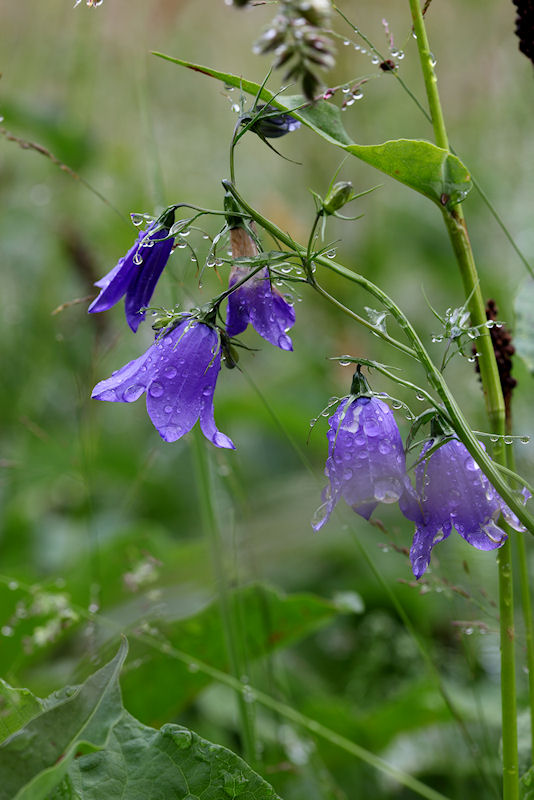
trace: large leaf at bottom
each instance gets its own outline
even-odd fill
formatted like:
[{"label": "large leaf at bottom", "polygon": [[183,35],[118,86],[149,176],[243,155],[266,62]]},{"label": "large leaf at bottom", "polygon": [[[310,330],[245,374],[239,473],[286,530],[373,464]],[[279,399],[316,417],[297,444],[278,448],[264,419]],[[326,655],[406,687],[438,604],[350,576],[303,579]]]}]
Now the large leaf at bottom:
[{"label": "large leaf at bottom", "polygon": [[275,95],[265,87],[260,90],[260,85],[236,75],[219,71],[156,52],[155,55],[171,62],[217,79],[230,86],[241,88],[245,92],[255,96],[259,93],[260,99],[283,111],[291,112],[293,117],[309,127],[323,138],[399,181],[421,193],[442,207],[451,208],[465,198],[472,186],[468,170],[458,158],[446,150],[426,141],[420,140],[399,139],[376,145],[361,145],[354,142],[344,129],[339,108],[333,104],[323,100],[310,105],[303,96]]},{"label": "large leaf at bottom", "polygon": [[[303,637],[338,614],[347,612],[347,607],[311,594],[287,595],[263,584],[253,584],[230,593],[228,599],[234,619],[239,620],[239,639],[247,662],[262,657]],[[131,668],[124,671],[121,681],[125,704],[134,715],[145,722],[160,724],[177,713],[211,682],[210,677],[199,671],[193,672],[182,662],[172,658],[171,654],[131,638]],[[187,618],[169,622],[158,622],[160,640],[183,652],[222,670],[228,670],[226,643],[218,601],[214,601],[199,612]]]},{"label": "large leaf at bottom", "polygon": [[87,679],[84,684],[66,691],[47,710],[31,719],[25,726],[7,739],[0,748],[0,799],[5,800],[43,800],[54,787],[61,781],[74,757],[80,749],[93,749],[104,746],[110,731],[121,715],[122,709],[118,676],[127,652],[125,639],[114,659]]},{"label": "large leaf at bottom", "polygon": [[234,800],[281,800],[274,790],[239,757],[225,748],[208,742],[189,730],[178,725],[168,724],[157,730],[143,725],[125,711],[119,722],[115,725],[105,750],[79,757],[71,766],[67,778],[49,800],[149,800]]}]

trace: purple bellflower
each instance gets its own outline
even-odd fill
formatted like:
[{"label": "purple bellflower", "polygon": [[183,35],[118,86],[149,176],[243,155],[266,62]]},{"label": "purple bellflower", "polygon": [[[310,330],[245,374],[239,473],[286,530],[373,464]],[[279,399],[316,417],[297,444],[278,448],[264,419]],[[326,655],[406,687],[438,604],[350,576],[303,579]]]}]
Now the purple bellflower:
[{"label": "purple bellflower", "polygon": [[397,502],[405,490],[407,481],[403,443],[394,416],[388,405],[375,396],[358,396],[351,394],[338,408],[329,421],[328,441],[329,445],[325,473],[330,483],[322,493],[323,504],[316,513],[311,526],[318,531],[328,520],[339,499],[343,497],[355,512],[368,520],[379,502],[388,503]]},{"label": "purple bellflower", "polygon": [[148,415],[162,438],[168,442],[174,442],[192,429],[198,419],[205,437],[218,447],[235,449],[229,437],[219,431],[215,425],[213,399],[217,377],[221,366],[221,348],[218,334],[214,328],[189,316],[166,334],[160,335],[144,354],[112,374],[109,378],[98,383],[91,394],[93,398],[113,402],[133,402],[146,392]]},{"label": "purple bellflower", "polygon": [[[418,579],[424,574],[430,562],[432,548],[450,535],[453,527],[469,544],[480,550],[492,550],[500,547],[507,538],[506,533],[496,524],[501,512],[511,527],[519,531],[525,530],[517,518],[500,497],[463,444],[457,438],[448,441],[436,450],[425,460],[424,456],[434,443],[434,439],[425,444],[421,452],[421,459],[415,469],[417,499],[412,491],[404,494],[400,500],[401,512],[417,525],[410,552],[410,558],[414,575]],[[525,499],[531,495],[524,492]]]},{"label": "purple bellflower", "polygon": [[[250,323],[261,337],[284,350],[289,351],[293,349],[291,338],[287,335],[287,331],[292,327],[295,321],[295,312],[293,306],[272,286],[267,268],[263,268],[229,295],[228,300],[226,328],[228,336],[233,337],[243,332]],[[241,226],[230,230],[230,238],[233,258],[253,258],[258,255],[258,250],[251,236]],[[250,272],[250,267],[236,264],[232,268],[229,279],[229,288],[246,277]]]},{"label": "purple bellflower", "polygon": [[170,229],[166,226],[155,230],[157,223],[153,223],[146,231],[140,231],[135,243],[125,256],[120,259],[114,268],[94,284],[102,290],[89,307],[88,312],[93,313],[107,310],[114,306],[125,294],[125,311],[127,322],[135,333],[146,314],[142,309],[148,306],[158,280],[169,258],[174,242],[174,237],[167,238]]}]

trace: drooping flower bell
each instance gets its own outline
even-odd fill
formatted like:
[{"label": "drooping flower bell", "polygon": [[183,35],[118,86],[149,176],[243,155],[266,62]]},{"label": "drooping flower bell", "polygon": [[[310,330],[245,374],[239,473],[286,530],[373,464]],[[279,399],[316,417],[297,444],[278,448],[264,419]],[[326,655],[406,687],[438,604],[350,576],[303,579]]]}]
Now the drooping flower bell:
[{"label": "drooping flower bell", "polygon": [[368,520],[379,502],[388,503],[397,502],[405,490],[408,482],[405,465],[405,455],[401,437],[393,413],[387,404],[375,396],[371,396],[366,381],[358,371],[354,377],[351,393],[339,406],[329,421],[328,441],[329,445],[325,471],[329,484],[322,493],[323,504],[316,513],[311,526],[318,531],[328,520],[339,499],[343,497],[355,512]]},{"label": "drooping flower bell", "polygon": [[146,231],[140,231],[135,243],[125,256],[120,259],[114,268],[94,284],[102,290],[89,307],[88,312],[93,313],[107,310],[114,306],[125,294],[125,311],[127,322],[135,333],[146,314],[142,309],[148,306],[158,280],[168,261],[175,239],[167,236],[174,220],[174,212],[167,215],[163,228],[156,222],[151,224]]},{"label": "drooping flower bell", "polygon": [[145,392],[148,415],[162,438],[168,442],[174,442],[192,429],[198,419],[205,437],[218,447],[235,449],[229,437],[219,431],[215,425],[213,399],[217,377],[221,367],[221,350],[218,332],[210,325],[188,316],[167,333],[160,335],[144,354],[112,374],[109,378],[98,383],[92,393],[92,398],[113,402],[133,402]]},{"label": "drooping flower bell", "polygon": [[[295,312],[293,307],[271,284],[268,269],[264,268],[255,274],[229,295],[228,301],[226,327],[228,336],[233,337],[243,332],[250,322],[258,334],[272,344],[284,350],[293,350],[292,342],[287,332],[295,323]],[[258,250],[254,241],[248,232],[242,227],[235,227],[230,230],[230,238],[233,258],[255,258],[258,254]],[[229,279],[229,288],[245,278],[251,272],[251,268],[245,265],[235,264],[232,268]]]},{"label": "drooping flower bell", "polygon": [[404,494],[400,501],[401,512],[417,524],[410,552],[413,573],[417,579],[421,577],[429,565],[433,547],[447,538],[454,527],[467,542],[479,550],[492,550],[500,547],[507,538],[506,533],[496,524],[501,513],[511,527],[519,531],[525,530],[517,518],[504,502],[461,442],[455,438],[446,442],[425,459],[425,454],[435,443],[434,438],[425,444],[415,470],[416,480],[416,497],[411,493]]}]

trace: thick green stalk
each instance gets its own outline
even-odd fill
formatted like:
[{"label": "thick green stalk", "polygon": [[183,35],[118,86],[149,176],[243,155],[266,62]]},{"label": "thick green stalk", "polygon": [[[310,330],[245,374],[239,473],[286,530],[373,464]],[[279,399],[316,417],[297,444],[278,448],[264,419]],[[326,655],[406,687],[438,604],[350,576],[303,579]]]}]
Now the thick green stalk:
[{"label": "thick green stalk", "polygon": [[[485,326],[486,320],[485,307],[462,209],[458,206],[450,212],[443,208],[444,219],[454,251],[464,286],[465,295],[468,301],[472,324],[482,333],[477,340],[480,372],[488,416],[492,431],[502,436],[505,432],[505,407],[496,360],[489,332]],[[513,581],[510,548],[510,540],[500,549],[498,559],[499,573],[502,724],[503,750],[503,800],[516,800],[519,796],[517,738],[517,712],[516,707]],[[437,145],[449,151],[449,146],[433,62],[419,0],[409,0],[420,60]],[[506,456],[502,439],[493,454],[497,462],[506,465]]]},{"label": "thick green stalk", "polygon": [[[240,667],[240,659],[238,654],[236,626],[225,576],[222,540],[216,509],[209,462],[206,450],[206,442],[197,427],[193,432],[196,480],[198,488],[199,502],[204,529],[211,542],[215,575],[218,589],[221,618],[230,670],[235,680],[239,682],[243,671]],[[246,703],[244,692],[237,691],[237,700],[242,732],[244,757],[253,766],[257,760],[253,720],[250,704]]]},{"label": "thick green stalk", "polygon": [[[531,728],[531,758],[534,765],[534,627],[527,555],[525,539],[522,534],[516,534],[514,538],[517,556],[520,592],[526,643],[526,658],[528,674],[530,722]],[[515,472],[515,462],[513,446],[506,446],[508,467]]]}]

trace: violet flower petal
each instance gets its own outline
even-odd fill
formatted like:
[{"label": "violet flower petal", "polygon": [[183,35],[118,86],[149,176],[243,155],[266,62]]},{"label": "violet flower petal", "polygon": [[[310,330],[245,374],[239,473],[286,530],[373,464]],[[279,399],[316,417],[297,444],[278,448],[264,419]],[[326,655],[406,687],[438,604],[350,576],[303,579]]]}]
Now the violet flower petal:
[{"label": "violet flower petal", "polygon": [[216,330],[203,323],[188,318],[167,334],[157,339],[143,356],[131,362],[95,387],[92,394],[93,398],[115,402],[131,402],[147,391],[147,410],[151,420],[163,439],[168,442],[176,441],[191,429],[199,418],[203,432],[218,447],[234,448],[232,441],[216,429],[213,414],[213,396],[221,362],[220,346]]},{"label": "violet flower petal", "polygon": [[389,407],[377,397],[349,397],[338,408],[329,421],[330,428],[328,432],[329,452],[324,473],[329,479],[329,485],[323,494],[323,504],[311,525],[318,531],[327,521],[338,500],[343,497],[355,512],[368,519],[379,502],[390,503],[397,502],[405,490],[407,481],[403,445],[394,416]]},{"label": "violet flower petal", "polygon": [[492,550],[501,546],[507,538],[505,532],[496,524],[501,513],[515,530],[525,530],[519,521],[500,497],[462,443],[455,438],[440,446],[427,460],[422,458],[434,443],[429,441],[422,449],[420,461],[416,467],[416,486],[419,503],[413,502],[413,498],[403,495],[400,501],[400,507],[403,514],[416,523],[416,530],[410,554],[414,575],[419,579],[429,565],[432,547],[448,536],[453,526],[468,543],[480,550]]},{"label": "violet flower petal", "polygon": [[[266,270],[262,270],[236,290],[229,295],[227,314],[227,332],[229,336],[235,336],[243,332],[249,321],[260,336],[272,344],[284,350],[289,351],[293,349],[291,338],[285,332],[294,325],[295,319],[295,310],[277,290],[272,287]],[[229,283],[230,287],[245,275],[248,269],[241,267],[235,267],[232,272]]]},{"label": "violet flower petal", "polygon": [[[125,294],[125,314],[130,327],[135,333],[146,314],[140,310],[149,304],[157,282],[169,258],[174,242],[173,238],[162,239],[168,234],[168,229],[164,228],[153,231],[154,223],[145,231],[140,231],[135,243],[125,256],[121,258],[112,270],[94,284],[102,290],[89,307],[88,312],[94,313],[111,309]],[[150,244],[140,244],[148,237],[154,243]],[[135,262],[142,258],[140,264]]]}]

